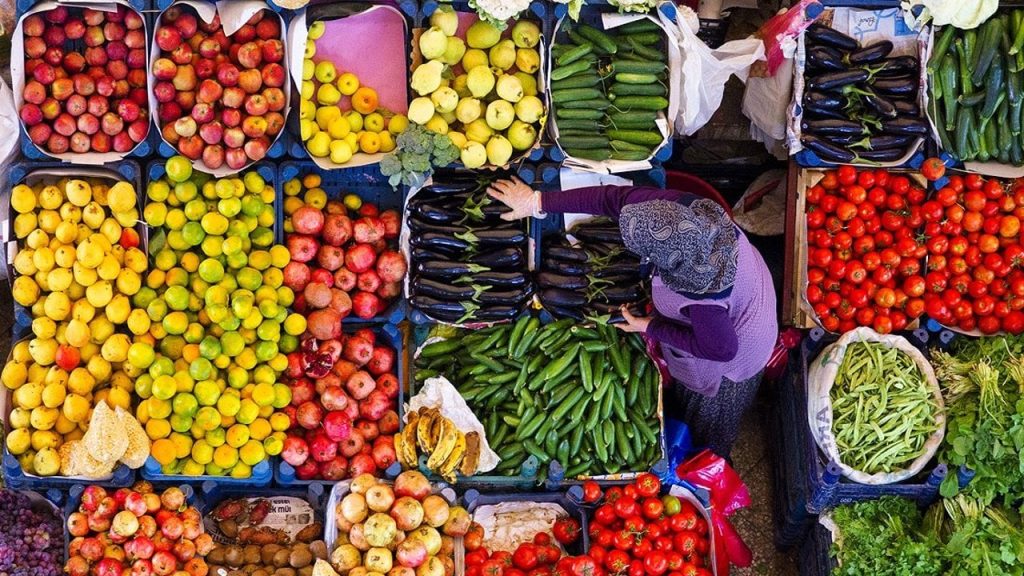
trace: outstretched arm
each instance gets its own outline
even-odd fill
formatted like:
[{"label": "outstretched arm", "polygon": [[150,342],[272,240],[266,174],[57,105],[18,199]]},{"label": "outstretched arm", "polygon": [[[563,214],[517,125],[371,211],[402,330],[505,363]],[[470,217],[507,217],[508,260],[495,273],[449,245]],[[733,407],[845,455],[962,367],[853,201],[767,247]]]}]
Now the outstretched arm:
[{"label": "outstretched arm", "polygon": [[726,308],[713,305],[693,305],[688,307],[692,324],[689,326],[655,313],[645,332],[656,341],[664,343],[700,358],[720,362],[726,362],[732,360],[738,352],[738,340],[736,332]]},{"label": "outstretched arm", "polygon": [[564,191],[542,193],[541,198],[543,212],[572,213],[579,213],[608,216],[617,219],[623,207],[630,204],[659,199],[677,201],[685,195],[683,192],[651,187],[606,185],[580,188]]}]

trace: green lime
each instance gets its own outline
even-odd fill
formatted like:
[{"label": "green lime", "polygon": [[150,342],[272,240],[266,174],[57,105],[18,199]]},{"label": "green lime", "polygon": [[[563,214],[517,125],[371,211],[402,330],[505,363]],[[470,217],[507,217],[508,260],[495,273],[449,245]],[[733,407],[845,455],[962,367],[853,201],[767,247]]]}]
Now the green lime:
[{"label": "green lime", "polygon": [[227,290],[221,285],[210,285],[204,294],[204,299],[207,306],[218,305],[226,306],[228,304],[229,294]]},{"label": "green lime", "polygon": [[128,362],[139,369],[146,369],[154,362],[156,357],[155,352],[151,345],[146,342],[135,342],[129,347],[128,354]]},{"label": "green lime", "polygon": [[211,405],[205,405],[199,409],[195,417],[196,425],[207,432],[207,442],[213,444],[208,436],[210,431],[219,428],[222,420],[221,416],[217,409]]},{"label": "green lime", "polygon": [[265,204],[262,199],[257,195],[247,195],[241,199],[241,212],[248,216],[256,217],[260,215],[264,208]]},{"label": "green lime", "polygon": [[198,440],[193,445],[191,451],[191,457],[196,463],[204,466],[212,461],[213,457],[213,448],[204,440]]},{"label": "green lime", "polygon": [[200,263],[198,270],[199,275],[203,280],[212,283],[220,282],[224,277],[224,266],[219,262],[211,258],[207,258]]},{"label": "green lime", "polygon": [[256,269],[249,267],[244,267],[236,272],[235,276],[239,286],[244,289],[251,291],[257,290],[262,284],[262,275]]},{"label": "green lime", "polygon": [[[191,296],[195,296],[197,294],[206,294],[210,287],[210,284],[204,281],[196,276],[191,279],[190,287],[192,292]],[[203,303],[201,300],[200,304],[201,308]],[[199,296],[196,296],[197,301]],[[190,302],[190,308],[192,305]]]},{"label": "green lime", "polygon": [[150,376],[154,379],[162,375],[173,375],[175,371],[174,368],[173,361],[169,358],[165,356],[159,356],[150,366],[148,372]]},{"label": "green lime", "polygon": [[194,182],[181,182],[175,185],[174,194],[181,202],[186,203],[195,198],[198,194],[198,189]]},{"label": "green lime", "polygon": [[[230,221],[222,214],[215,212],[208,212],[202,216],[202,227],[208,234],[217,235],[223,235],[227,230]],[[220,202],[224,202],[227,200],[223,200]]]},{"label": "green lime", "polygon": [[183,211],[178,208],[174,208],[169,210],[165,219],[165,226],[173,230],[180,230],[187,221]]},{"label": "green lime", "polygon": [[180,335],[184,333],[189,324],[187,314],[181,311],[175,311],[167,314],[162,320],[162,325],[169,335]]},{"label": "green lime", "polygon": [[199,222],[191,221],[185,224],[181,232],[182,236],[189,246],[197,246],[201,244],[207,235]]},{"label": "green lime", "polygon": [[227,307],[219,304],[212,305],[208,305],[206,309],[207,315],[211,322],[219,324],[229,316],[229,311]]},{"label": "green lime", "polygon": [[172,430],[181,433],[186,433],[190,431],[193,421],[192,417],[175,413],[171,415],[169,420]]},{"label": "green lime", "polygon": [[174,267],[177,261],[176,255],[170,250],[165,249],[159,251],[156,255],[153,262],[158,269],[166,271]]},{"label": "green lime", "polygon": [[242,202],[237,198],[232,197],[220,200],[217,205],[217,209],[219,213],[228,218],[232,218],[240,212],[242,208]]},{"label": "green lime", "polygon": [[255,346],[255,352],[257,360],[261,362],[266,362],[275,357],[278,352],[278,347],[276,342],[260,341]]},{"label": "green lime", "polygon": [[245,267],[248,263],[248,258],[243,250],[226,256],[226,260],[229,267],[233,269],[239,269]]},{"label": "green lime", "polygon": [[219,236],[207,235],[201,244],[202,253],[206,256],[212,258],[216,258],[222,255],[222,238]]},{"label": "green lime", "polygon": [[168,309],[167,303],[162,299],[155,299],[148,304],[146,308],[147,313],[150,319],[155,322],[157,321],[161,321],[167,313]]},{"label": "green lime", "polygon": [[199,357],[194,360],[189,366],[189,375],[197,381],[210,378],[214,370],[212,363],[207,358]]},{"label": "green lime", "polygon": [[205,330],[202,325],[197,322],[190,322],[184,334],[185,341],[189,344],[197,344],[204,338]]},{"label": "green lime", "polygon": [[183,231],[177,230],[172,230],[167,233],[166,241],[169,247],[174,250],[179,251],[184,251],[188,249],[192,246],[185,237]]},{"label": "green lime", "polygon": [[269,268],[264,271],[262,280],[264,284],[275,289],[282,286],[284,278],[283,275],[283,271],[277,268]]},{"label": "green lime", "polygon": [[233,331],[238,329],[241,325],[241,320],[233,315],[228,315],[226,319],[217,324],[222,330],[227,331]]},{"label": "green lime", "polygon": [[208,211],[207,203],[201,199],[193,199],[185,204],[184,212],[188,220],[193,221],[199,221]]},{"label": "green lime", "polygon": [[242,424],[250,424],[259,416],[259,405],[251,399],[245,399],[241,401],[241,405],[238,414],[236,414],[236,421]]},{"label": "green lime", "polygon": [[169,400],[174,397],[177,392],[177,382],[171,375],[162,375],[154,379],[152,386],[152,393],[153,397],[163,400]]},{"label": "green lime", "polygon": [[198,402],[195,397],[195,396],[189,393],[179,393],[174,398],[172,402],[173,412],[184,416],[191,417],[195,416],[198,409]]},{"label": "green lime", "polygon": [[233,219],[230,223],[228,228],[227,235],[241,238],[243,239],[248,238],[250,229],[242,219]]},{"label": "green lime", "polygon": [[221,354],[221,345],[218,339],[211,335],[207,335],[199,342],[199,348],[200,356],[211,361]]},{"label": "green lime", "polygon": [[269,365],[261,364],[253,372],[253,381],[258,384],[273,384],[277,378],[274,370]]},{"label": "green lime", "polygon": [[147,187],[147,195],[149,199],[158,202],[164,202],[167,198],[170,192],[170,187],[166,181],[162,180],[153,180],[155,181],[150,181]]},{"label": "green lime", "polygon": [[165,475],[177,475],[181,471],[182,463],[176,460],[175,460],[167,464],[161,466],[161,473]]},{"label": "green lime", "polygon": [[289,307],[294,303],[295,295],[291,288],[285,286],[281,286],[276,289],[278,296],[277,302],[282,306]]},{"label": "green lime", "polygon": [[224,254],[229,256],[241,252],[243,248],[243,242],[240,237],[230,236],[225,239],[222,246],[222,250]]},{"label": "green lime", "polygon": [[257,329],[257,335],[261,340],[265,341],[278,342],[280,335],[280,325],[278,322],[271,320],[264,320]]},{"label": "green lime", "polygon": [[169,286],[165,292],[164,299],[171,310],[182,311],[187,309],[190,292],[188,289],[182,286]]},{"label": "green lime", "polygon": [[203,406],[213,406],[217,401],[220,395],[220,389],[216,382],[211,380],[203,380],[196,383],[193,389],[193,393],[199,404]]},{"label": "green lime", "polygon": [[[261,314],[264,318],[272,318],[276,317],[281,308],[274,300],[264,299],[259,301],[258,307]],[[275,295],[275,301],[276,299],[276,293]]]},{"label": "green lime", "polygon": [[[267,269],[271,265],[272,259],[269,252],[264,250],[255,250],[250,252],[249,258],[250,264],[253,268],[261,272]],[[262,281],[262,274],[261,276],[261,283]]]},{"label": "green lime", "polygon": [[135,381],[134,388],[135,393],[140,397],[144,399],[149,398],[152,394],[152,388],[153,378],[147,373],[138,376]]},{"label": "green lime", "polygon": [[231,303],[232,312],[237,318],[242,319],[246,318],[252,310],[254,305],[254,295],[250,291],[242,289],[243,290],[237,290],[232,294]]},{"label": "green lime", "polygon": [[257,171],[253,170],[245,174],[243,178],[246,190],[251,193],[256,194],[262,192],[266,184],[264,179]]},{"label": "green lime", "polygon": [[232,357],[236,356],[241,353],[245,346],[245,342],[243,338],[238,332],[232,331],[226,331],[220,338],[220,343],[222,351],[225,355]]},{"label": "green lime", "polygon": [[146,308],[157,296],[156,291],[147,286],[143,286],[132,297],[132,302],[133,308]]},{"label": "green lime", "polygon": [[166,161],[165,168],[168,180],[172,182],[183,182],[189,179],[192,175],[192,167],[191,162],[186,156],[177,155],[171,157]]},{"label": "green lime", "polygon": [[224,178],[216,181],[215,185],[216,197],[221,199],[234,196],[234,184],[228,179]]},{"label": "green lime", "polygon": [[279,343],[279,348],[281,352],[287,354],[295,351],[298,346],[298,339],[296,336],[289,334],[282,334]]},{"label": "green lime", "polygon": [[270,228],[264,227],[259,227],[252,231],[250,235],[250,238],[255,246],[264,247],[268,247],[272,245],[274,241],[274,233]]},{"label": "green lime", "polygon": [[250,234],[259,226],[259,222],[258,217],[252,216],[248,216],[243,214],[238,217],[244,224],[248,233]]}]

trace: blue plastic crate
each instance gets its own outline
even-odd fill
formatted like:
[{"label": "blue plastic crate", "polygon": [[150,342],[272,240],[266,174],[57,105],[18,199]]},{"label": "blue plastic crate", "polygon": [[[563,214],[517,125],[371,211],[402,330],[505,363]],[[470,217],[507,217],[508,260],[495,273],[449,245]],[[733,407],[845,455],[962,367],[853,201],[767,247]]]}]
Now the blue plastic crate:
[{"label": "blue plastic crate", "polygon": [[[165,10],[173,4],[177,0],[148,0],[152,4],[147,7],[153,10],[161,11]],[[286,14],[288,11],[279,6],[272,1],[268,0],[267,3],[267,8],[282,14]],[[213,4],[214,0],[206,0]],[[136,1],[143,1],[141,0],[133,0]]]},{"label": "blue plastic crate", "polygon": [[228,476],[190,476],[178,474],[165,474],[161,472],[162,467],[151,455],[139,472],[142,478],[160,486],[175,485],[184,483],[198,485],[208,480],[215,480],[218,484],[235,485],[242,487],[264,487],[269,486],[273,478],[273,468],[276,457],[268,458],[252,467],[251,476],[247,478],[235,478]]},{"label": "blue plastic crate", "polygon": [[[904,497],[924,507],[938,499],[940,484],[949,472],[945,464],[940,463],[908,482],[884,485],[862,485],[843,478],[836,463],[824,461],[808,427],[806,386],[808,365],[834,337],[817,328],[812,330],[800,347],[799,356],[790,362],[785,379],[779,384],[775,421],[770,427],[775,436],[771,442],[775,464],[776,543],[780,546],[792,546],[800,541],[821,512],[839,505],[874,499],[888,495]],[[929,339],[928,332],[920,329],[906,335],[911,343],[924,351]],[[966,469],[957,472],[961,486],[966,485],[972,475]]]},{"label": "blue plastic crate", "polygon": [[[321,187],[327,194],[328,198],[337,199],[347,194],[356,194],[366,202],[376,204],[381,210],[394,209],[402,216],[407,187],[392,188],[387,177],[380,173],[379,164],[333,170],[323,170],[312,161],[291,160],[280,163],[278,175],[282,190],[285,183],[295,178],[301,178],[308,174],[318,174],[321,178]],[[397,325],[406,317],[405,295],[401,295],[377,316],[366,321],[351,315],[344,319],[344,323],[385,323]],[[279,222],[283,223],[284,218],[282,210]]]},{"label": "blue plastic crate", "polygon": [[[575,555],[585,554],[590,548],[589,521],[588,509],[582,502],[582,487],[573,487],[568,490],[536,493],[482,493],[475,489],[468,489],[463,496],[463,501],[466,509],[472,516],[480,506],[503,504],[507,502],[555,504],[560,506],[568,513],[569,517],[579,522],[580,528],[580,537],[578,541],[566,547],[566,554]],[[461,538],[457,545],[461,547]]]},{"label": "blue plastic crate", "polygon": [[36,490],[53,489],[65,490],[83,482],[88,482],[106,487],[123,487],[131,485],[135,478],[135,472],[123,464],[118,464],[109,478],[102,480],[92,480],[80,477],[64,477],[56,476],[44,477],[25,474],[15,456],[9,453],[5,445],[3,452],[3,478],[5,486],[12,489],[32,489]]},{"label": "blue plastic crate", "polygon": [[[398,8],[410,19],[415,19],[419,13],[419,6],[416,0],[383,0],[378,4],[387,4]],[[280,6],[273,0],[267,0],[267,2],[274,10],[279,12],[289,20],[297,13],[306,8],[313,6],[337,3],[344,3],[331,0],[313,0],[304,8],[297,10],[287,9]]]},{"label": "blue plastic crate", "polygon": [[[395,371],[399,384],[399,394],[396,400],[396,411],[398,411],[400,426],[405,404],[405,388],[404,384],[407,380],[408,370],[408,357],[405,351],[405,333],[395,324],[383,324],[370,327],[375,334],[395,350]],[[309,480],[297,479],[294,467],[281,459],[274,467],[274,478],[276,485],[289,487],[311,485],[328,486],[335,481],[319,479]],[[343,324],[343,329],[347,334],[368,326],[354,324]],[[397,476],[401,468],[393,466],[385,470],[385,475],[392,477]]]}]

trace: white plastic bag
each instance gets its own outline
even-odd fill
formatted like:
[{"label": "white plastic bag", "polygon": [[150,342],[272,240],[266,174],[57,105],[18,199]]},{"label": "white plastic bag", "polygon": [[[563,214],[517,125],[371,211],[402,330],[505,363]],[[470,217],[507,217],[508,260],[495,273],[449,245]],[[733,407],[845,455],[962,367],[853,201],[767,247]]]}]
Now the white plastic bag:
[{"label": "white plastic bag", "polygon": [[675,120],[676,132],[690,136],[705,125],[721,105],[725,84],[733,74],[745,82],[751,65],[764,56],[764,45],[760,39],[750,38],[728,42],[714,51],[696,36],[699,29],[699,21],[695,12],[684,6],[677,6],[675,22],[671,21],[661,14],[667,28],[676,38],[682,57],[679,92],[679,112]]},{"label": "white plastic bag", "polygon": [[[751,121],[750,134],[754,140],[764,143],[767,150],[780,160],[788,158],[788,152],[785,148],[786,133],[788,124],[788,109],[792,96],[794,59],[790,56],[783,60],[774,76],[766,77],[751,75],[747,80],[742,105],[742,113]],[[795,53],[795,40],[792,48]]]},{"label": "white plastic bag", "polygon": [[[826,347],[809,367],[807,384],[808,404],[808,423],[816,443],[829,459],[838,463],[842,474],[854,482],[870,485],[879,485],[900,482],[918,474],[934,456],[943,440],[945,429],[945,414],[942,393],[932,367],[922,353],[903,337],[896,335],[882,335],[869,328],[861,327],[844,334],[833,344]],[[833,415],[830,397],[830,391],[835,381],[848,346],[856,342],[877,342],[900,350],[910,356],[921,371],[927,386],[932,391],[938,409],[935,417],[938,428],[925,443],[923,452],[905,469],[888,473],[867,474],[845,465],[841,460],[833,432]]]}]

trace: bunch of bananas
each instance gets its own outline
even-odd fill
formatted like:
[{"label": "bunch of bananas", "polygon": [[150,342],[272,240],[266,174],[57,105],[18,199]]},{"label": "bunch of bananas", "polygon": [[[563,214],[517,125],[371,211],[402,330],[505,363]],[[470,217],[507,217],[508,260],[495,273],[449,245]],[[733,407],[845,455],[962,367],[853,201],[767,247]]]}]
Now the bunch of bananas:
[{"label": "bunch of bananas", "polygon": [[414,469],[418,467],[418,453],[429,455],[426,464],[427,468],[439,475],[449,482],[456,482],[456,470],[464,476],[469,476],[476,472],[480,453],[479,433],[475,432],[462,433],[450,419],[441,415],[438,409],[421,407],[418,411],[410,412],[404,430],[394,436],[395,450],[400,462],[404,467]]}]

